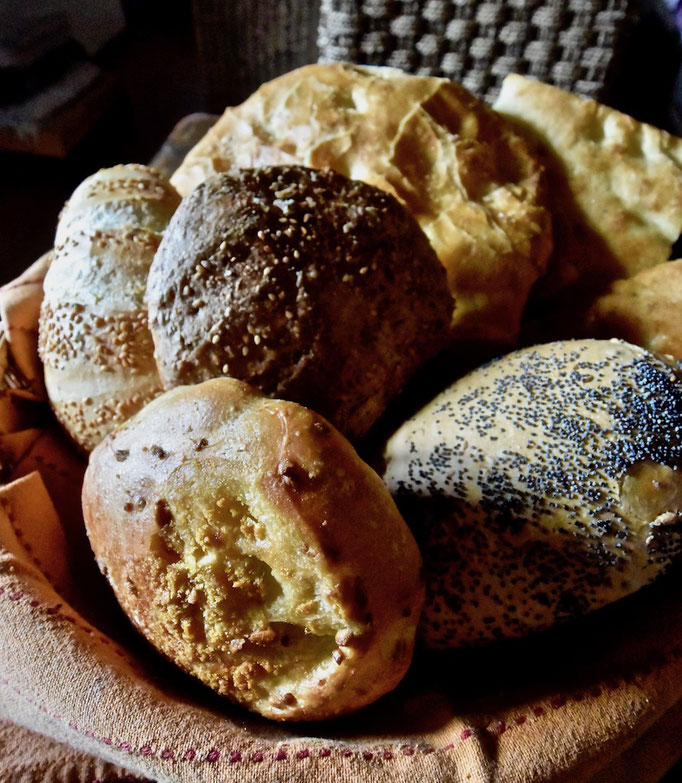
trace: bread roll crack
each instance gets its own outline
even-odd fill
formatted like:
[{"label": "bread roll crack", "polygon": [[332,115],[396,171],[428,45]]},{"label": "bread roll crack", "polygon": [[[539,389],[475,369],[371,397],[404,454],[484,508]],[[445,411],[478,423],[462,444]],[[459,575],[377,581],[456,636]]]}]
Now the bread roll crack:
[{"label": "bread roll crack", "polygon": [[[208,668],[207,681],[219,690],[228,670],[236,689],[259,691],[259,698],[278,700],[292,690],[290,666],[313,673],[311,677],[322,677],[325,669],[338,665],[333,655],[338,649],[335,638],[339,632],[362,633],[367,629],[356,623],[349,625],[331,595],[334,586],[322,577],[315,562],[321,556],[302,540],[286,535],[273,513],[261,508],[257,511],[227,490],[229,502],[210,504],[192,517],[174,514],[172,504],[159,500],[161,526],[152,541],[152,550],[159,555],[157,579],[160,585],[155,611],[169,634],[178,634],[193,646],[193,652]],[[200,471],[216,469],[211,465],[200,465]],[[181,479],[191,486],[196,477]],[[216,660],[221,664],[214,674]]]},{"label": "bread roll crack", "polygon": [[317,169],[329,169],[382,189],[399,198],[418,221],[447,272],[448,285],[453,296],[452,321],[456,339],[513,342],[518,331],[522,310],[531,287],[544,270],[551,247],[550,214],[545,208],[544,170],[518,133],[490,109],[463,88],[446,79],[405,74],[396,69],[337,63],[308,65],[265,84],[240,106],[228,108],[215,125],[187,156],[171,180],[184,197],[213,174],[249,167],[298,164]]},{"label": "bread roll crack", "polygon": [[172,390],[152,402],[92,454],[84,485],[84,517],[97,560],[134,624],[166,655],[220,693],[275,719],[316,719],[346,712],[370,702],[398,682],[409,663],[421,598],[418,549],[379,478],[360,460],[345,439],[320,417],[296,404],[262,397],[243,383],[228,378]]}]

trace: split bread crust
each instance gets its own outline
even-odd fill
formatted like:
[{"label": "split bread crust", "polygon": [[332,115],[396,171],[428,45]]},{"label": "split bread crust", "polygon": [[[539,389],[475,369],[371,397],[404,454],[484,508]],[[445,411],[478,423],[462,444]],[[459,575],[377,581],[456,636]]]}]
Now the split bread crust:
[{"label": "split bread crust", "polygon": [[334,63],[306,65],[263,85],[241,105],[229,108],[187,156],[170,180],[184,197],[209,176],[249,167],[298,164],[319,169],[330,169],[387,191],[399,199],[418,221],[445,269],[454,303],[452,318],[455,340],[510,344],[517,337],[522,311],[533,283],[544,273],[552,242],[543,166],[520,134],[498,114],[464,88],[444,78],[410,75],[393,68]]},{"label": "split bread crust", "polygon": [[266,398],[244,383],[231,379],[217,379],[188,387],[179,387],[158,397],[93,451],[83,487],[83,515],[97,562],[109,580],[123,609],[146,638],[170,659],[220,693],[269,718],[280,720],[313,720],[333,717],[363,707],[396,686],[409,666],[423,594],[418,547],[381,480],[357,455],[350,444],[320,416],[294,403]]},{"label": "split bread crust", "polygon": [[518,74],[509,74],[493,107],[527,137],[545,165],[549,184],[548,192],[555,240],[546,275],[533,293],[536,298],[557,298],[558,304],[567,287],[590,300],[614,279],[630,278],[669,259],[672,247],[682,231],[682,139],[595,101]]}]

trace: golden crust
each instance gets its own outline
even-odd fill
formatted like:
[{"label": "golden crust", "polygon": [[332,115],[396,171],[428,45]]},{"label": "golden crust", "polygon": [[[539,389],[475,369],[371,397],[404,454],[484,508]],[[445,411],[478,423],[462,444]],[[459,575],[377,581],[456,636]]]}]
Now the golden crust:
[{"label": "golden crust", "polygon": [[141,164],[121,164],[101,170],[84,180],[75,190],[61,212],[54,245],[59,246],[68,239],[83,233],[90,235],[99,230],[110,230],[134,227],[161,234],[177,207],[180,200],[177,192],[164,177],[155,170]]},{"label": "golden crust", "polygon": [[372,68],[341,64],[316,64],[297,69],[265,85],[239,107],[227,109],[219,121],[193,149],[171,180],[184,196],[209,175],[242,167],[298,163],[315,168],[328,168],[386,190],[402,201],[417,219],[447,271],[449,286],[456,302],[453,317],[456,338],[513,341],[530,287],[544,270],[551,245],[549,216],[544,207],[543,171],[521,137],[485,105],[461,87],[445,79],[411,76],[390,68]]},{"label": "golden crust", "polygon": [[427,589],[422,631],[427,645],[440,648],[520,636],[600,607],[629,594],[655,579],[682,551],[682,381],[667,364],[642,349],[617,340],[569,340],[514,351],[470,373],[433,400],[394,434],[386,445],[386,481],[417,537],[424,557]]},{"label": "golden crust", "polygon": [[643,271],[629,279],[616,281],[609,291],[595,301],[586,316],[585,332],[594,337],[618,337],[657,353],[666,355],[681,363],[682,361],[682,260],[663,263]]},{"label": "golden crust", "polygon": [[39,325],[39,352],[43,364],[48,397],[57,417],[69,434],[82,449],[89,451],[115,426],[121,423],[161,390],[161,386],[153,355],[153,344],[147,323],[147,314],[143,299],[148,271],[160,241],[160,233],[179,202],[179,196],[158,173],[137,163],[101,170],[81,183],[62,212],[57,230],[53,260],[45,277]]},{"label": "golden crust", "polygon": [[365,434],[413,373],[447,343],[452,302],[441,265],[417,223],[395,199],[383,191],[332,172],[292,166],[242,170],[208,179],[186,197],[169,225],[149,273],[147,292],[150,321],[160,374],[166,388],[226,375],[248,381],[268,394],[299,402],[319,412],[353,440]]},{"label": "golden crust", "polygon": [[223,695],[277,720],[309,720],[329,717],[362,707],[397,685],[409,665],[422,594],[419,552],[380,478],[362,462],[345,439],[318,415],[293,403],[265,398],[243,383],[230,379],[218,379],[164,393],[104,442],[92,453],[83,488],[83,510],[93,550],[126,612],[146,637],[170,658]]},{"label": "golden crust", "polygon": [[551,183],[550,200],[554,223],[555,244],[546,281],[542,281],[541,290],[550,294],[571,284],[578,284],[590,291],[614,279],[631,276],[667,260],[682,228],[682,140],[594,101],[512,73],[506,77],[494,108],[508,119],[520,123],[540,145]]}]

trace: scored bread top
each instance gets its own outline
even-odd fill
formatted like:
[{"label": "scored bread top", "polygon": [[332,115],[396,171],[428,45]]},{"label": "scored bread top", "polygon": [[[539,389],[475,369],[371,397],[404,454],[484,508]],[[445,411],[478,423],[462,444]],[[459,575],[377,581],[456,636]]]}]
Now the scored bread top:
[{"label": "scored bread top", "polygon": [[59,247],[68,238],[73,238],[82,233],[89,235],[99,230],[111,230],[134,227],[161,234],[180,201],[178,193],[157,171],[141,164],[120,164],[110,168],[102,169],[84,180],[75,190],[62,210],[56,232],[55,247]]},{"label": "scored bread top", "polygon": [[48,397],[55,414],[75,443],[88,452],[118,423],[123,422],[161,389],[153,353],[153,343],[147,324],[147,312],[143,301],[148,271],[161,238],[160,234],[181,199],[165,179],[153,170],[135,163],[101,170],[81,182],[62,211],[58,225],[52,262],[45,277],[39,324],[39,351],[43,366]]},{"label": "scored bread top", "polygon": [[421,225],[447,272],[449,285],[455,300],[453,319],[456,337],[507,342],[515,338],[523,306],[533,282],[543,273],[551,245],[549,214],[546,210],[542,169],[522,138],[488,107],[458,85],[442,78],[413,76],[390,68],[371,68],[338,63],[305,66],[265,84],[240,106],[228,110],[188,155],[171,180],[183,197],[210,175],[236,168],[297,163],[316,168],[330,168],[388,191],[404,203]]}]

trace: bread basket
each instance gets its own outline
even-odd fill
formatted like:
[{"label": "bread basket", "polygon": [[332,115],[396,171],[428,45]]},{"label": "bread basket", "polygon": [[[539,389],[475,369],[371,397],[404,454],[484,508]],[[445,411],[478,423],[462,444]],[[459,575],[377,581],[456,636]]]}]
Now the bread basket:
[{"label": "bread basket", "polygon": [[[421,780],[439,783],[503,781],[507,783],[657,781],[680,755],[679,731],[682,726],[682,578],[675,572],[640,593],[574,623],[524,641],[448,653],[418,653],[409,674],[397,690],[357,714],[322,724],[276,724],[246,713],[193,682],[154,652],[130,627],[96,567],[81,525],[80,489],[85,463],[56,426],[44,399],[37,350],[37,317],[49,256],[42,257],[17,280],[0,289],[0,312],[4,334],[0,338],[0,459],[4,484],[0,488],[0,783],[130,781],[149,779],[166,783],[212,783],[247,780],[256,783],[339,780],[384,783]],[[187,142],[187,128],[183,126],[181,146]]]}]

